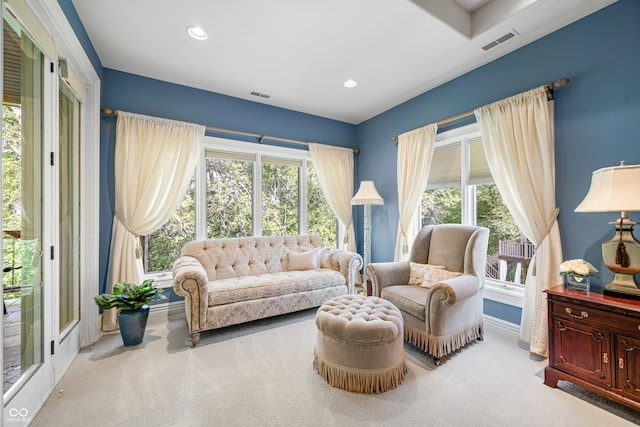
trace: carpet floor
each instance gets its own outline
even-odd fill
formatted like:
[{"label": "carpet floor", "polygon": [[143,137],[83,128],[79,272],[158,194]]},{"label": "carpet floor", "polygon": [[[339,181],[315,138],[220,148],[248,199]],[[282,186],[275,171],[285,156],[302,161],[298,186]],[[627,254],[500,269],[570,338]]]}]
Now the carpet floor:
[{"label": "carpet floor", "polygon": [[556,389],[543,385],[543,372],[547,360],[533,360],[527,351],[519,347],[516,336],[487,324],[484,341],[473,343],[436,366],[426,355],[405,343],[408,373],[403,383],[397,388],[378,395],[357,394],[330,387],[313,369],[312,364],[316,333],[315,309],[204,333],[197,348],[190,348],[184,315],[151,314],[143,343],[133,348],[123,348],[119,333],[106,334],[92,346],[82,350],[34,419],[30,426],[382,426],[623,426],[640,425],[640,414],[562,380]]}]

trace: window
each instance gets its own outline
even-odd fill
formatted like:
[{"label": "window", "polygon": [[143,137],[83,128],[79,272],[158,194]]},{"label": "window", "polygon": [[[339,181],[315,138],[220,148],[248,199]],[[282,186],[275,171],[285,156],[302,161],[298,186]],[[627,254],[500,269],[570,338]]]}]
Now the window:
[{"label": "window", "polygon": [[279,235],[297,235],[300,229],[299,214],[299,201],[301,162],[290,159],[269,157],[265,156],[262,160],[262,194],[261,198],[262,216],[262,235],[268,236]]},{"label": "window", "polygon": [[161,273],[171,270],[174,260],[178,257],[184,244],[196,238],[220,238],[258,235],[309,234],[318,234],[325,244],[335,245],[337,241],[338,221],[328,205],[320,188],[307,150],[292,149],[254,144],[210,137],[206,137],[204,154],[182,203],[170,220],[160,229],[150,235],[141,237],[144,270],[162,280],[169,280],[169,275]]},{"label": "window", "polygon": [[214,238],[248,236],[253,234],[252,216],[253,206],[253,174],[255,162],[255,155],[206,150],[206,234],[208,238]]},{"label": "window", "polygon": [[337,247],[338,225],[338,221],[326,200],[323,194],[318,181],[316,172],[312,165],[311,160],[307,164],[307,213],[308,233],[317,235],[321,237],[324,244]]},{"label": "window", "polygon": [[509,212],[493,180],[486,160],[482,138],[476,123],[438,135],[427,186],[421,202],[421,225],[451,223],[459,223],[483,226],[490,229],[490,236],[486,269],[487,282],[503,290],[513,290],[520,294],[526,275],[526,268],[533,252],[532,246],[521,234]]}]

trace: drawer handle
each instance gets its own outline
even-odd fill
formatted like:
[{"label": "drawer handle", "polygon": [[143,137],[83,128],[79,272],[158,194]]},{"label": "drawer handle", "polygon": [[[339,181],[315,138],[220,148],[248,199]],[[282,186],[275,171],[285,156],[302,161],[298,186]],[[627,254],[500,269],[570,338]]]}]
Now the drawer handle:
[{"label": "drawer handle", "polygon": [[581,312],[580,315],[575,315],[570,307],[566,307],[565,310],[571,317],[579,319],[586,318],[589,316],[588,312],[584,311]]},{"label": "drawer handle", "polygon": [[624,360],[623,358],[619,358],[618,365],[620,369],[624,369]]},{"label": "drawer handle", "polygon": [[607,353],[603,353],[603,362],[604,364],[608,364],[608,355]]}]

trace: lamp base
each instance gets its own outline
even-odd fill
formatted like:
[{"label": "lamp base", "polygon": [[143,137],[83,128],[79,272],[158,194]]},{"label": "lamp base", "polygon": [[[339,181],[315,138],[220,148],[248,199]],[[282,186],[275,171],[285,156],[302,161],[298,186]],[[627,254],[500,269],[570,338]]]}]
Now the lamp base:
[{"label": "lamp base", "polygon": [[[633,235],[632,230],[635,223],[624,216],[616,222],[616,233],[613,239],[602,244],[603,261],[608,268],[615,273],[614,280],[605,287],[603,291],[603,295],[629,299],[640,300],[640,291],[639,284],[636,278],[636,274],[640,272],[640,244]],[[619,246],[623,246],[623,252],[626,253],[626,266],[621,266],[619,258]]]},{"label": "lamp base", "polygon": [[636,300],[640,300],[640,289],[634,285],[630,286],[615,284],[613,283],[608,285],[603,290],[603,295],[612,297],[629,299]]}]

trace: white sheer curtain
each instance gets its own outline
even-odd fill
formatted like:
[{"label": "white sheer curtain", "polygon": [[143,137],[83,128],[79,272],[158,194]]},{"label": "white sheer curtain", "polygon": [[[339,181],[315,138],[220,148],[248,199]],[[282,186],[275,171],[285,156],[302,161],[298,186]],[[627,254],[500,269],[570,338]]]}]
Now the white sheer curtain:
[{"label": "white sheer curtain", "polygon": [[542,291],[563,282],[558,274],[562,258],[562,250],[557,218],[558,213],[555,194],[555,164],[553,102],[547,99],[547,88],[543,86],[477,109],[475,113],[481,128],[488,164],[495,182],[509,210],[522,233],[537,247],[535,256],[531,261],[525,284],[525,299],[520,330],[520,339],[528,343],[531,352],[547,356],[548,327],[546,298]]},{"label": "white sheer curtain", "polygon": [[415,229],[417,210],[428,179],[431,162],[433,155],[437,130],[437,124],[434,123],[398,136],[397,180],[399,219],[394,257],[394,261],[404,261],[408,260],[410,248],[417,232]]},{"label": "white sheer curtain", "polygon": [[352,218],[352,207],[350,202],[354,192],[354,169],[353,150],[340,147],[311,143],[309,149],[312,158],[313,166],[316,171],[320,187],[330,207],[336,216],[346,229],[345,239],[336,245],[340,249],[356,252],[356,248],[354,228]]},{"label": "white sheer curtain", "polygon": [[[117,282],[139,283],[142,275],[142,263],[139,244],[139,236],[152,233],[164,224],[179,206],[186,191],[202,149],[205,127],[193,124],[134,114],[120,111],[117,116],[115,158],[114,162],[115,184],[115,211],[113,224],[108,283],[108,293],[113,289],[113,284]],[[103,331],[117,329],[115,309],[104,311],[103,318]]]}]

